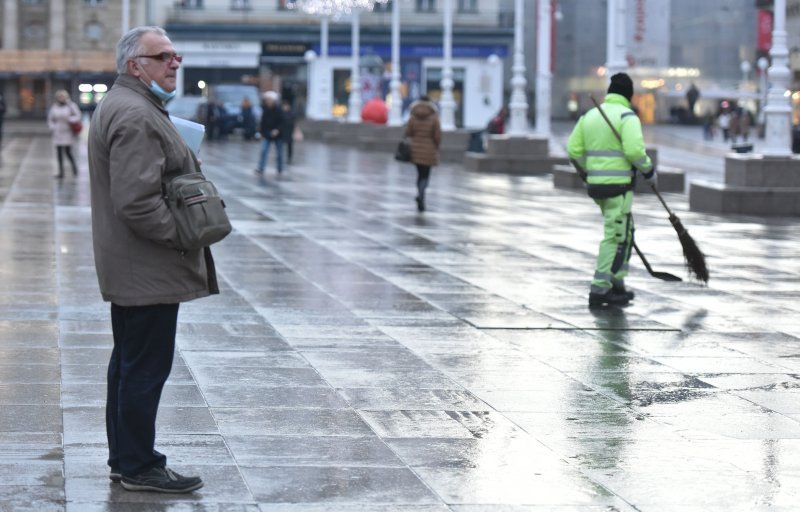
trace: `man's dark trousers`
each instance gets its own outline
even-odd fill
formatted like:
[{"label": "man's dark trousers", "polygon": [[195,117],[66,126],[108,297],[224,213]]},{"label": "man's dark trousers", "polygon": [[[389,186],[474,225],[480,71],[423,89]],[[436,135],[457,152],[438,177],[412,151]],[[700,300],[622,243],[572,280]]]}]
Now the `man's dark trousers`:
[{"label": "man's dark trousers", "polygon": [[108,368],[108,389],[106,409],[106,423],[109,446],[109,466],[119,469],[123,475],[134,476],[152,468],[166,466],[166,457],[154,449],[156,416],[163,387],[170,373],[174,355],[177,320],[179,304],[163,304],[147,306],[124,307],[111,303],[111,315],[114,345]]}]

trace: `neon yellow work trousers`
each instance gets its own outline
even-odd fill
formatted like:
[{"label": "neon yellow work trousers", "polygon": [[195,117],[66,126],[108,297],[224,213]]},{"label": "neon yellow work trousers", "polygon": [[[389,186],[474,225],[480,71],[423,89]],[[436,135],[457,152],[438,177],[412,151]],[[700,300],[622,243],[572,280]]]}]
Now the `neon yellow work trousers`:
[{"label": "neon yellow work trousers", "polygon": [[591,293],[606,293],[613,285],[623,286],[623,280],[627,276],[629,268],[628,262],[631,255],[634,228],[632,214],[633,192],[629,191],[623,194],[613,197],[595,200],[601,210],[604,220],[604,237],[600,244],[595,273],[591,286]]}]

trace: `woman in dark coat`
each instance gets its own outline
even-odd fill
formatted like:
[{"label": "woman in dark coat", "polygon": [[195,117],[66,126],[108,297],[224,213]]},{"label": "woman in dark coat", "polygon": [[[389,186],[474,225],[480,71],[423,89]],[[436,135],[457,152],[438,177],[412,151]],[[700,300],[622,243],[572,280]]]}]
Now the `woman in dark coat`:
[{"label": "woman in dark coat", "polygon": [[441,129],[436,105],[427,96],[423,96],[411,105],[410,116],[405,128],[405,135],[410,139],[411,151],[411,162],[415,164],[418,172],[417,184],[418,194],[415,198],[419,212],[425,211],[425,191],[429,182],[431,168],[438,163],[439,151],[441,140]]}]

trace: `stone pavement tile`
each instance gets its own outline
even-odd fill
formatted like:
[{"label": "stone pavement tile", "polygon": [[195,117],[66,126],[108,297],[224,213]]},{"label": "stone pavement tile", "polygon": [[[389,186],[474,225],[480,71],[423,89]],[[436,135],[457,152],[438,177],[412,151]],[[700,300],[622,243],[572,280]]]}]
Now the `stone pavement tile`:
[{"label": "stone pavement tile", "polygon": [[29,404],[25,405],[3,405],[0,417],[0,432],[27,432],[36,433],[61,432],[62,428],[62,422],[61,409],[59,405],[50,405]]},{"label": "stone pavement tile", "polygon": [[345,503],[382,504],[390,511],[395,504],[436,504],[442,502],[413,472],[406,468],[281,466],[279,467],[242,467],[241,470],[257,501],[262,504],[269,503]]},{"label": "stone pavement tile", "polygon": [[626,410],[626,405],[593,390],[588,389],[576,381],[571,381],[571,387],[560,389],[555,388],[543,390],[515,389],[472,389],[473,394],[494,409],[501,412],[561,412],[570,411],[589,403],[597,410],[616,411]]},{"label": "stone pavement tile", "polygon": [[285,504],[281,503],[270,503],[261,505],[260,512],[385,512],[390,509],[393,512],[451,512],[452,509],[443,504],[417,504],[413,505],[394,503],[389,504],[385,503],[376,503],[378,504],[366,503],[346,502],[344,503],[289,503]]},{"label": "stone pavement tile", "polygon": [[800,495],[800,474],[782,476],[778,478],[765,478],[742,472],[716,470],[712,471],[675,471],[669,467],[658,468],[650,467],[648,471],[636,471],[631,474],[619,470],[613,477],[598,473],[594,475],[605,486],[642,510],[657,510],[672,509],[681,505],[699,507],[709,510],[751,510],[762,505],[769,499],[769,506],[786,507],[792,505]]},{"label": "stone pavement tile", "polygon": [[[570,377],[580,382],[586,386],[626,404],[639,403],[646,404],[652,402],[654,398],[663,395],[665,400],[673,401],[681,397],[685,399],[712,390],[710,385],[690,375],[674,372],[645,372],[629,371],[625,368],[614,369],[613,367],[597,368],[588,365],[583,371],[569,373]],[[603,360],[598,358],[596,366],[600,366]]]},{"label": "stone pavement tile", "polygon": [[221,351],[225,352],[238,351],[250,352],[255,351],[285,351],[291,348],[283,338],[277,335],[271,336],[247,336],[231,335],[226,333],[221,335],[207,334],[186,334],[178,335],[176,342],[178,348],[182,350],[213,351]]},{"label": "stone pavement tile", "polygon": [[238,435],[319,436],[335,436],[356,437],[368,435],[372,433],[365,422],[353,410],[329,409],[290,409],[212,408],[211,410],[220,432],[225,436]]},{"label": "stone pavement tile", "polygon": [[800,388],[785,390],[759,390],[739,391],[732,393],[765,409],[779,413],[789,415],[796,418],[800,417]]},{"label": "stone pavement tile", "polygon": [[518,432],[512,435],[487,438],[415,438],[387,439],[387,444],[411,467],[470,469],[482,470],[489,473],[504,467],[512,466],[521,473],[530,475],[568,470],[568,464],[551,450],[525,433]]},{"label": "stone pavement tile", "polygon": [[393,348],[395,349],[406,348],[396,340],[384,335],[379,337],[373,337],[355,336],[348,338],[319,338],[287,337],[286,340],[291,346],[300,351],[311,350],[334,349],[376,349]]},{"label": "stone pavement tile", "polygon": [[429,365],[421,358],[410,350],[401,346],[389,348],[379,348],[371,347],[363,349],[323,350],[310,350],[306,349],[302,351],[303,356],[314,366],[318,368],[362,368],[367,369],[373,367],[388,368],[410,368],[424,370],[431,369]]},{"label": "stone pavement tile", "polygon": [[69,501],[66,505],[66,512],[262,512],[258,505],[254,504],[230,503],[206,503],[173,501],[149,503],[133,502],[105,501],[101,502]]},{"label": "stone pavement tile", "polygon": [[313,368],[294,368],[235,366],[219,365],[221,366],[197,366],[193,368],[195,379],[200,387],[228,385],[241,388],[248,387],[288,387],[292,386],[307,387],[327,387],[326,383]]},{"label": "stone pavement tile", "polygon": [[59,351],[54,348],[19,347],[17,348],[0,348],[0,366],[15,365],[35,365],[39,364],[48,365],[59,365]]},{"label": "stone pavement tile", "polygon": [[4,384],[0,384],[0,406],[17,405],[56,405],[60,404],[61,398],[61,390],[59,384],[29,384],[21,385],[18,383],[8,383]]},{"label": "stone pavement tile", "polygon": [[60,347],[67,348],[109,348],[113,347],[113,338],[111,333],[89,333],[72,332],[68,333],[60,333],[58,342]]},{"label": "stone pavement tile", "polygon": [[356,369],[348,368],[318,368],[321,376],[334,388],[364,388],[368,387],[381,388],[406,388],[429,389],[456,389],[460,387],[446,375],[434,369],[400,368],[360,368]]},{"label": "stone pavement tile", "polygon": [[598,483],[565,465],[561,471],[551,471],[531,473],[522,470],[514,464],[485,469],[479,468],[417,467],[415,471],[448,505],[469,504],[487,504],[586,505],[604,504],[609,507],[624,502]]},{"label": "stone pavement tile", "polygon": [[63,512],[65,505],[63,485],[55,486],[21,486],[11,485],[9,486],[0,486],[0,511],[7,512]]},{"label": "stone pavement tile", "polygon": [[800,375],[780,373],[778,374],[736,374],[713,373],[709,374],[698,374],[697,379],[716,388],[726,390],[792,389],[800,386]]},{"label": "stone pavement tile", "polygon": [[182,349],[181,354],[187,365],[193,368],[209,366],[250,367],[281,368],[310,368],[309,363],[300,354],[290,351],[209,351]]},{"label": "stone pavement tile", "polygon": [[327,437],[309,436],[299,439],[293,436],[234,436],[226,436],[226,443],[239,465],[249,467],[296,466],[367,467],[405,467],[405,463],[381,440],[373,436],[367,437]]},{"label": "stone pavement tile", "polygon": [[671,356],[660,356],[653,358],[658,362],[674,370],[693,374],[702,373],[706,374],[715,372],[724,373],[750,373],[778,373],[792,370],[788,368],[763,362],[751,357],[715,357]]},{"label": "stone pavement tile", "polygon": [[203,385],[201,394],[211,408],[287,408],[330,409],[348,409],[348,404],[334,390],[328,387],[267,386]]},{"label": "stone pavement tile", "polygon": [[58,364],[35,364],[25,363],[14,365],[4,365],[0,364],[0,384],[56,384],[60,382],[61,372]]},{"label": "stone pavement tile", "polygon": [[0,319],[0,344],[4,349],[15,348],[51,348],[55,347],[59,336],[58,326],[52,322],[42,321],[33,321],[20,319],[8,320]]},{"label": "stone pavement tile", "polygon": [[356,410],[383,411],[412,410],[420,411],[425,410],[437,411],[444,410],[488,410],[487,405],[470,392],[461,388],[451,389],[383,388],[343,388],[336,391]]}]

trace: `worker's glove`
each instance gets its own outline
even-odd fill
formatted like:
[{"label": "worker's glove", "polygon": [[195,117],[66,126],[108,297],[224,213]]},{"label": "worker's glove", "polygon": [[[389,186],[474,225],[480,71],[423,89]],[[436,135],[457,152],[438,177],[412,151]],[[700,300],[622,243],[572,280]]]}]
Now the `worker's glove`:
[{"label": "worker's glove", "polygon": [[656,171],[654,166],[649,172],[646,172],[642,173],[642,174],[644,178],[647,183],[653,185],[657,185],[657,176]]}]

